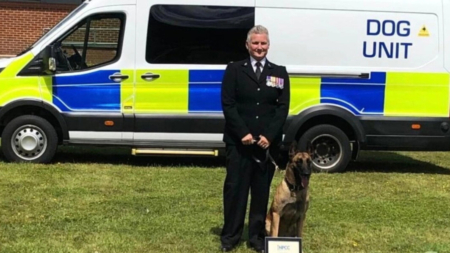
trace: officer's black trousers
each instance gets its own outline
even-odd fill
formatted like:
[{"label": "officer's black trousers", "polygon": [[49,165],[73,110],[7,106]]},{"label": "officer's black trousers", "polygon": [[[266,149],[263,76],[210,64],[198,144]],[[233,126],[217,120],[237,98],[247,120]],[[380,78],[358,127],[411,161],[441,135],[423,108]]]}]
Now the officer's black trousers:
[{"label": "officer's black trousers", "polygon": [[247,203],[250,189],[251,199],[249,217],[249,243],[255,245],[264,245],[264,239],[265,219],[267,212],[268,200],[270,192],[270,186],[274,173],[275,167],[269,162],[263,166],[254,161],[252,157],[252,146],[235,145],[227,145],[226,150],[226,167],[227,173],[223,190],[224,220],[224,224],[221,236],[221,241],[223,246],[234,246],[239,242],[243,232]]}]

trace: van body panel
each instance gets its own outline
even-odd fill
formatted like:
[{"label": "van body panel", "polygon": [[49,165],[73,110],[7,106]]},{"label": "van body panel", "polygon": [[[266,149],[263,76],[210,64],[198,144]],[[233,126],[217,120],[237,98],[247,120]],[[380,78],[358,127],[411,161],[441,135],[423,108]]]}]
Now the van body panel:
[{"label": "van body panel", "polygon": [[[220,98],[222,80],[227,63],[248,57],[244,43],[249,29],[258,23],[267,26],[270,34],[270,50],[267,59],[288,69],[291,85],[291,100],[288,120],[284,128],[286,145],[299,137],[312,124],[334,123],[328,119],[339,119],[341,124],[351,126],[346,131],[352,142],[360,143],[362,149],[407,150],[450,150],[448,126],[450,122],[450,57],[447,51],[450,43],[450,2],[446,0],[421,1],[389,0],[280,0],[229,0],[225,1],[201,0],[180,1],[176,0],[95,0],[84,3],[23,54],[11,59],[0,60],[0,99],[1,115],[8,115],[4,110],[19,101],[40,101],[59,114],[58,121],[64,123],[64,142],[70,144],[119,145],[137,147],[166,148],[223,148],[222,136],[224,121]],[[59,42],[65,50],[88,48],[99,51],[101,57],[113,57],[94,65],[96,57],[89,58],[86,53],[82,52],[86,66],[79,69],[60,69],[53,74],[21,75],[22,71],[33,67],[46,48]],[[89,27],[97,21],[110,18],[124,25],[112,27],[100,25]],[[412,124],[420,124],[422,129],[411,129]],[[85,35],[84,39],[76,36],[76,30]],[[115,36],[101,36],[106,30]],[[118,40],[110,40],[119,34]]]}]

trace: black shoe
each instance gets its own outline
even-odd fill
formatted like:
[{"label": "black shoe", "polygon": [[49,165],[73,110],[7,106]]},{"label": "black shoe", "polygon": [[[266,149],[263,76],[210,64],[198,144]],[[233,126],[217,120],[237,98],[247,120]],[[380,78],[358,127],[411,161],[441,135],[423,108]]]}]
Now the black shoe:
[{"label": "black shoe", "polygon": [[236,246],[229,246],[221,245],[220,247],[220,251],[223,252],[228,252],[232,251],[235,247]]},{"label": "black shoe", "polygon": [[265,253],[265,249],[263,245],[255,244],[249,244],[249,247],[255,251],[259,253]]}]

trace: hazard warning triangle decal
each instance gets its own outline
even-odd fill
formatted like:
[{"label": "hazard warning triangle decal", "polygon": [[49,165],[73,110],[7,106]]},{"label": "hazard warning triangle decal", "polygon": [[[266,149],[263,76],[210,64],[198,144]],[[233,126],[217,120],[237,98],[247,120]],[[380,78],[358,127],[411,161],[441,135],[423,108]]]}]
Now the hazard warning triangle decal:
[{"label": "hazard warning triangle decal", "polygon": [[421,29],[418,35],[422,37],[429,37],[430,35],[428,30],[425,25],[421,28]]}]

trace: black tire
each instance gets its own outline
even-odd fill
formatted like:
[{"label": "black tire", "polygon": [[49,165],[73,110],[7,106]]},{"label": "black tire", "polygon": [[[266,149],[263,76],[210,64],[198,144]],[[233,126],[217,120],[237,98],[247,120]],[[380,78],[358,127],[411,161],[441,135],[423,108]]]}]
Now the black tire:
[{"label": "black tire", "polygon": [[330,172],[328,173],[339,172],[345,170],[351,158],[351,149],[349,140],[346,134],[340,129],[331,125],[318,125],[311,128],[304,133],[299,140],[298,147],[301,149],[305,149],[309,140],[311,142],[314,150],[313,170],[317,172]]},{"label": "black tire", "polygon": [[16,118],[7,124],[2,134],[1,144],[3,153],[7,160],[11,162],[47,163],[51,161],[55,154],[57,149],[58,139],[55,128],[45,119],[34,115],[25,115]]}]

